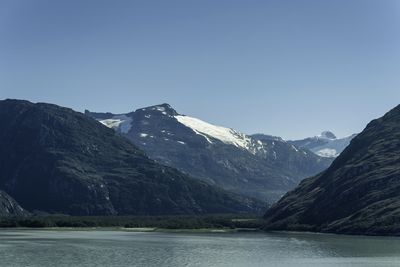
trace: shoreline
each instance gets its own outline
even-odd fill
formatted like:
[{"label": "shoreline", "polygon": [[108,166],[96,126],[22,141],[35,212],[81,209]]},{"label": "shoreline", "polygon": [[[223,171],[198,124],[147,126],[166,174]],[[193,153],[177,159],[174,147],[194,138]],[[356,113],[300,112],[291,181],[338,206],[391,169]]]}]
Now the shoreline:
[{"label": "shoreline", "polygon": [[0,227],[0,231],[11,231],[15,230],[22,231],[110,231],[131,232],[146,233],[150,232],[181,233],[228,233],[251,232],[255,232],[266,233],[260,229],[250,228],[209,228],[187,229],[170,229],[166,228],[146,227],[91,227],[45,227],[41,228],[29,227]]},{"label": "shoreline", "polygon": [[185,233],[189,234],[202,233],[206,234],[219,233],[251,233],[268,234],[301,235],[326,235],[342,237],[374,237],[379,238],[381,237],[400,238],[400,235],[383,235],[351,234],[347,234],[323,232],[301,231],[267,231],[256,228],[195,228],[191,229],[187,228],[175,229],[151,227],[120,227],[116,226],[114,227],[0,227],[0,232],[5,231],[85,231],[89,232],[102,231],[107,231],[139,233]]}]

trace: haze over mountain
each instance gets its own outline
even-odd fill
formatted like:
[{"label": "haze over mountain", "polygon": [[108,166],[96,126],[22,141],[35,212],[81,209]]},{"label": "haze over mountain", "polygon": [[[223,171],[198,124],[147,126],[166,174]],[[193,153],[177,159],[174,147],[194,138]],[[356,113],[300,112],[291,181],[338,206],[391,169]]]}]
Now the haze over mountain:
[{"label": "haze over mountain", "polygon": [[318,155],[322,157],[336,157],[348,146],[350,142],[356,135],[356,134],[351,135],[343,138],[337,138],[334,133],[328,131],[324,131],[319,135],[299,140],[287,141],[293,144],[298,147],[308,149]]},{"label": "haze over mountain", "polygon": [[400,104],[382,117],[370,122],[365,129],[352,140],[350,144],[335,160],[327,170],[316,176],[306,179],[294,190],[288,193],[276,204],[268,210],[265,216],[267,229],[292,230],[308,230],[340,233],[363,234],[400,234]]},{"label": "haze over mountain", "polygon": [[284,193],[293,188],[304,178],[316,174],[330,166],[332,159],[320,157],[307,150],[299,148],[279,138],[267,138],[257,135],[252,136],[241,133],[233,129],[214,125],[193,117],[180,114],[168,104],[162,104],[143,108],[124,114],[100,113],[85,111],[86,115],[93,117],[126,137],[134,144],[145,151],[148,156],[160,163],[174,167],[199,179],[233,192],[271,202],[280,198]]},{"label": "haze over mountain", "polygon": [[[229,193],[183,174],[175,169],[161,165],[148,158],[143,152],[117,133],[83,114],[70,109],[43,103],[34,104],[27,101],[15,100],[5,100],[0,102],[0,189],[5,191],[29,211],[37,210],[53,213],[61,213],[75,215],[118,215],[191,214],[247,212],[259,212],[263,203]],[[18,209],[17,205],[8,198],[3,196],[2,203],[7,202]]]}]

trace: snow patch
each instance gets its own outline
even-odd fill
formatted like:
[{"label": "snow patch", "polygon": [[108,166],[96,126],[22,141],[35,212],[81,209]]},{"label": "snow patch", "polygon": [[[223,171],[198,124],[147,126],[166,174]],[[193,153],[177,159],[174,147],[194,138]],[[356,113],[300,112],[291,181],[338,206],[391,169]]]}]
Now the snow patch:
[{"label": "snow patch", "polygon": [[201,135],[205,137],[209,143],[213,143],[212,142],[209,137],[219,140],[227,144],[230,144],[235,146],[241,148],[248,150],[253,153],[255,153],[251,138],[230,128],[223,127],[214,125],[203,121],[199,119],[187,116],[178,115],[174,116],[179,122],[186,126],[190,128],[197,134]]},{"label": "snow patch", "polygon": [[132,126],[132,118],[129,117],[125,115],[115,115],[110,119],[100,120],[100,122],[104,125],[108,127],[119,131],[123,133],[128,133]]},{"label": "snow patch", "polygon": [[165,108],[160,106],[155,106],[157,107],[153,107],[152,110],[156,110],[161,112],[165,112]]},{"label": "snow patch", "polygon": [[118,128],[119,126],[122,122],[121,120],[117,119],[107,119],[103,120],[100,120],[101,123],[106,126],[110,128]]},{"label": "snow patch", "polygon": [[320,150],[319,150],[315,152],[318,155],[322,157],[337,157],[339,153],[334,149],[330,148],[325,148]]}]

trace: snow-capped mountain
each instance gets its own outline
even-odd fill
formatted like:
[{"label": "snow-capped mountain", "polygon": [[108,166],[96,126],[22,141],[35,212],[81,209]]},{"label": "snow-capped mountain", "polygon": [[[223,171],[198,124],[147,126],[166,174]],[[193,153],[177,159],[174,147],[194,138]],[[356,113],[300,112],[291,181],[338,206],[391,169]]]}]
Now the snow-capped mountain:
[{"label": "snow-capped mountain", "polygon": [[332,157],[332,158],[336,157],[348,146],[350,142],[356,135],[356,134],[351,135],[343,138],[337,138],[332,132],[328,131],[324,131],[319,135],[312,137],[306,138],[301,140],[287,141],[298,147],[308,149],[314,153],[322,157]]},{"label": "snow-capped mountain", "polygon": [[263,138],[244,134],[230,128],[214,125],[194,117],[178,114],[168,103],[144,108],[125,114],[97,113],[85,111],[86,115],[93,117],[105,125],[115,130],[126,137],[137,146],[145,151],[149,157],[163,164],[174,167],[193,176],[236,193],[269,201],[275,201],[285,193],[299,183],[301,179],[316,174],[329,166],[332,160],[320,157],[307,150],[301,149],[279,138]]},{"label": "snow-capped mountain", "polygon": [[[185,215],[220,213],[256,213],[262,210],[266,203],[251,198],[245,198],[220,189],[188,176],[172,168],[161,165],[148,158],[143,152],[124,138],[91,118],[71,109],[45,103],[32,103],[28,101],[8,99],[0,101],[0,122],[2,126],[0,136],[0,218],[4,216],[29,216],[29,211],[82,216],[133,215]],[[125,133],[125,125],[131,125],[128,119],[122,116],[115,118],[111,115],[106,119],[121,120],[118,126],[114,121],[111,126],[120,128]]]}]

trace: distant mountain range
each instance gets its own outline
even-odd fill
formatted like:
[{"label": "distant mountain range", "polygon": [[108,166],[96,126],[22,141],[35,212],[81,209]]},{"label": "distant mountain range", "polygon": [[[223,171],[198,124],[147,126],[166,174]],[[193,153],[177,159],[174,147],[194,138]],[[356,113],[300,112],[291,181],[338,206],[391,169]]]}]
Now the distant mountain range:
[{"label": "distant mountain range", "polygon": [[332,132],[328,131],[323,131],[320,135],[299,140],[287,141],[292,144],[298,147],[307,149],[318,155],[322,157],[336,157],[348,146],[350,142],[356,135],[356,134],[351,135],[347,137],[341,138],[337,138]]},{"label": "distant mountain range", "polygon": [[279,138],[265,135],[246,135],[233,129],[214,125],[193,117],[180,114],[167,104],[162,104],[139,109],[133,112],[123,114],[101,113],[85,111],[86,115],[92,117],[126,137],[134,144],[143,150],[151,158],[162,164],[170,166],[210,184],[219,186],[229,191],[249,197],[255,197],[261,200],[271,202],[278,200],[284,193],[293,188],[304,178],[318,173],[326,169],[331,163],[333,159],[318,156],[306,149],[300,148]]},{"label": "distant mountain range", "polygon": [[151,215],[174,214],[241,213],[261,213],[266,206],[266,201],[271,202],[286,194],[265,213],[265,230],[303,230],[355,234],[384,234],[399,235],[400,228],[400,105],[390,111],[381,118],[374,120],[359,134],[339,139],[332,133],[327,131],[318,136],[295,141],[286,141],[279,137],[262,134],[246,135],[233,129],[214,125],[193,117],[180,114],[167,104],[146,107],[126,114],[96,113],[88,111],[84,114],[55,105],[17,100],[2,100],[0,106],[0,217],[19,216],[47,213],[78,215]]},{"label": "distant mountain range", "polygon": [[[19,215],[23,213],[22,207],[30,211],[39,211],[75,215],[146,215],[179,214],[232,213],[242,212],[251,213],[261,212],[265,203],[228,192],[182,173],[173,168],[161,165],[148,158],[142,151],[119,134],[93,119],[67,108],[42,103],[34,104],[27,101],[15,100],[0,101],[0,190],[0,214],[10,214]],[[109,118],[107,122],[116,124],[125,133],[127,122],[120,118]]]},{"label": "distant mountain range", "polygon": [[390,111],[381,118],[371,121],[364,130],[353,139],[348,147],[339,155],[328,169],[320,174],[302,181],[296,189],[288,193],[276,204],[268,210],[265,216],[266,220],[266,229],[283,230],[305,230],[354,234],[384,234],[399,235],[400,231],[400,105]]}]

